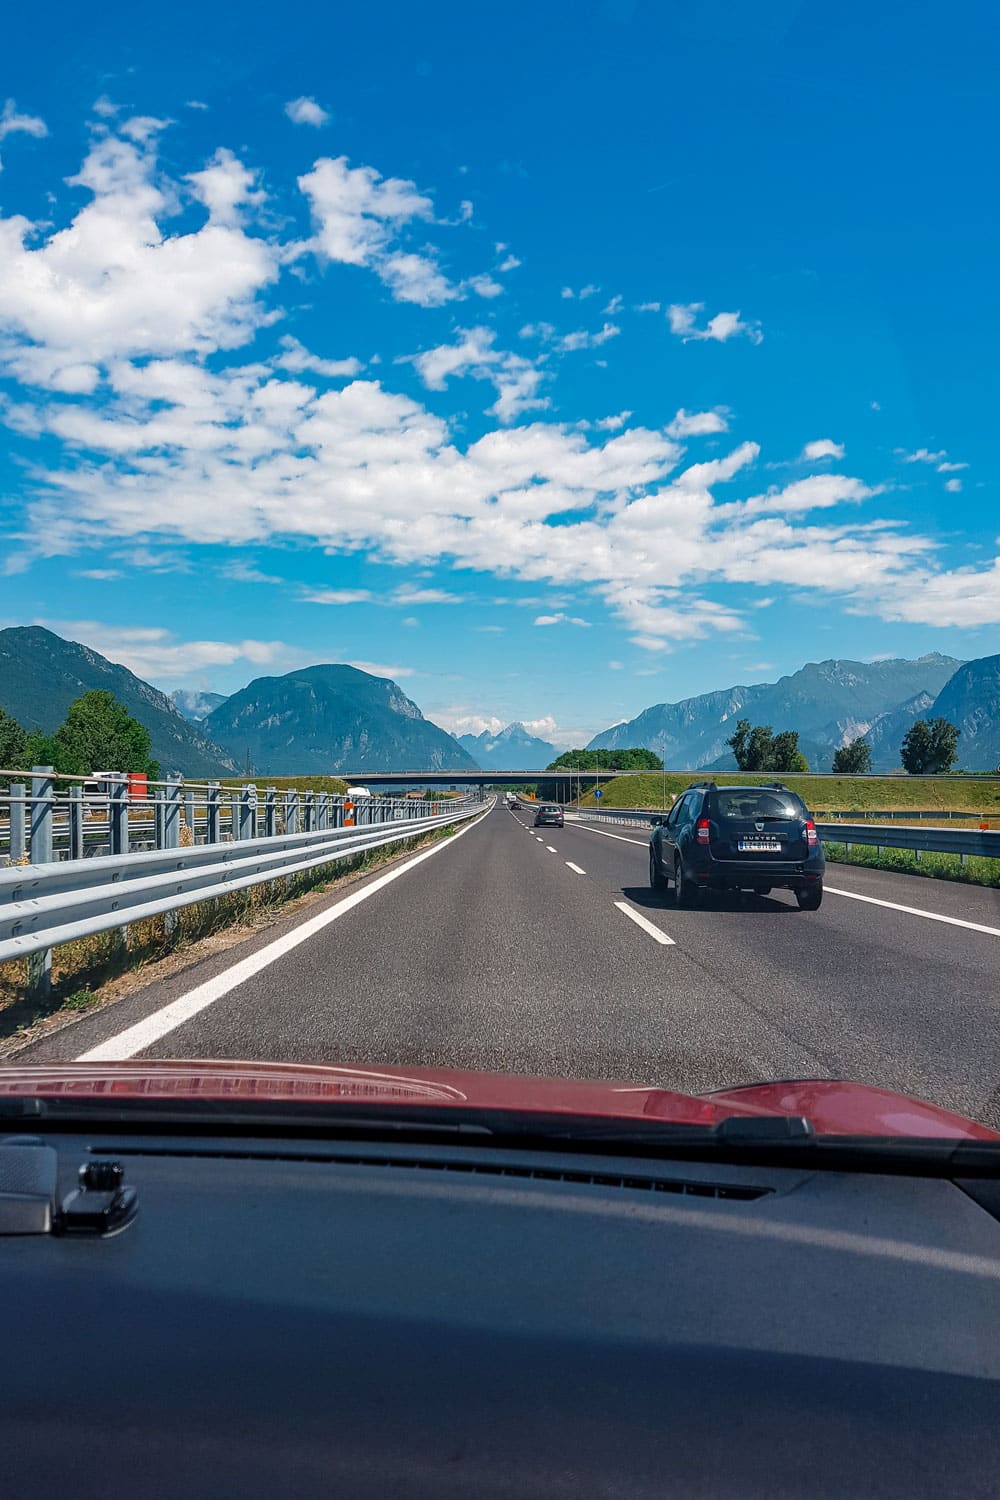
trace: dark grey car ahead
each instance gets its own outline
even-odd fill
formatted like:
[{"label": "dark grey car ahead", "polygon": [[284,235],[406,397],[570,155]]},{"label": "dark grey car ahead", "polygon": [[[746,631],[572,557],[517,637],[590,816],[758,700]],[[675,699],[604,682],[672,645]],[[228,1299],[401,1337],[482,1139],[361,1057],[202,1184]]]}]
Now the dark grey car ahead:
[{"label": "dark grey car ahead", "polygon": [[672,883],[677,905],[691,905],[707,890],[745,890],[766,896],[775,887],[791,889],[803,910],[818,910],[822,899],[825,856],[813,822],[800,798],[778,782],[768,786],[720,786],[708,781],[691,787],[680,797],[668,815],[657,820],[651,833],[649,855],[651,887],[663,891]]}]

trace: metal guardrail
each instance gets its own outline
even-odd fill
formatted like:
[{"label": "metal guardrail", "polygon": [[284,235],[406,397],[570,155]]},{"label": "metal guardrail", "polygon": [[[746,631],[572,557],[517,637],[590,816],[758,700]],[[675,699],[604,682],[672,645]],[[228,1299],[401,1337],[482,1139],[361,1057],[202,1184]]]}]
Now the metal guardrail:
[{"label": "metal guardrail", "polygon": [[185,782],[178,776],[136,787],[136,778],[113,774],[101,779],[53,775],[52,768],[38,766],[27,772],[0,772],[7,784],[0,782],[0,864],[45,863],[58,858],[71,860],[216,842],[345,827],[432,816],[448,808],[452,799],[422,800],[376,796],[354,798],[309,788],[269,786],[259,790],[255,783],[232,784]]},{"label": "metal guardrail", "polygon": [[[919,857],[922,853],[946,853],[960,856],[963,862],[970,857],[1000,858],[1000,831],[926,827],[905,827],[865,823],[825,822],[815,824],[820,839],[825,843],[860,844],[878,849],[891,848],[912,851]],[[564,815],[572,821],[601,822],[627,827],[649,828],[654,818],[665,816],[662,810],[656,812],[630,809],[609,810],[598,813],[569,812]]]},{"label": "metal guardrail", "polygon": [[105,857],[29,864],[0,869],[0,962],[29,957],[29,991],[38,993],[47,988],[53,947],[156,916],[280,877],[286,877],[463,821],[481,812],[487,804],[477,798],[451,802],[448,812],[389,819],[361,827],[343,827],[138,853],[125,853]]}]

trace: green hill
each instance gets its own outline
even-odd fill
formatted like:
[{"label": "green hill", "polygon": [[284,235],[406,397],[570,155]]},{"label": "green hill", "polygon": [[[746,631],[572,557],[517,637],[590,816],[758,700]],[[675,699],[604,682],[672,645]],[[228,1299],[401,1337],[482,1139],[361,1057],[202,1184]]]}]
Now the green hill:
[{"label": "green hill", "polygon": [[85,645],[67,640],[40,626],[0,629],[0,705],[26,728],[52,733],[63,723],[70,704],[85,692],[96,689],[110,690],[129,712],[146,727],[152,738],[152,757],[158,761],[164,774],[179,772],[188,777],[213,777],[237,770],[236,763],[196,725],[184,718],[166,695]]}]

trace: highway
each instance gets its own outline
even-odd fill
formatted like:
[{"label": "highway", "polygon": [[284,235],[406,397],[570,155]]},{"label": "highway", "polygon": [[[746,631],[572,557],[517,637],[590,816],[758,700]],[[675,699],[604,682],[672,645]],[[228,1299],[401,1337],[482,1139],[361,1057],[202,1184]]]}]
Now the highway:
[{"label": "highway", "polygon": [[647,840],[642,831],[568,822],[564,830],[532,828],[529,808],[513,812],[499,805],[460,832],[280,920],[228,951],[211,955],[22,1050],[17,1060],[46,1061],[134,1057],[205,1057],[458,1067],[631,1081],[694,1092],[766,1079],[842,1076],[917,1095],[1000,1127],[1000,891],[835,865],[827,866],[827,894],[819,913],[800,913],[790,892],[763,898],[713,898],[703,907],[682,911],[647,887]]}]

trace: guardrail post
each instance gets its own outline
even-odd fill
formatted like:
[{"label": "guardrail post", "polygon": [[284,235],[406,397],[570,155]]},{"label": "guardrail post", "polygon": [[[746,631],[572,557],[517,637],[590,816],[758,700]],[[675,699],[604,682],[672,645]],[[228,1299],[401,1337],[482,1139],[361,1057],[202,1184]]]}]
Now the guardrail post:
[{"label": "guardrail post", "polygon": [[276,834],[277,792],[275,786],[265,788],[264,817],[264,837],[272,839]]},{"label": "guardrail post", "polygon": [[195,838],[196,815],[195,810],[195,794],[193,790],[187,789],[184,795],[184,821],[191,834],[191,843],[194,844]]},{"label": "guardrail post", "polygon": [[286,833],[296,835],[299,831],[299,821],[298,790],[290,789],[285,792],[285,817]]},{"label": "guardrail post", "polygon": [[343,798],[335,794],[331,798],[332,813],[331,826],[336,829],[341,829],[344,825]]},{"label": "guardrail post", "polygon": [[27,844],[26,839],[26,788],[24,783],[12,783],[9,788],[10,848],[9,852],[11,864],[19,864],[25,861]]},{"label": "guardrail post", "polygon": [[67,811],[68,821],[68,857],[71,861],[84,858],[83,817],[83,790],[81,784],[77,783],[70,787]]},{"label": "guardrail post", "polygon": [[154,845],[157,851],[164,849],[165,827],[165,789],[161,786],[154,789],[153,798],[154,822]]},{"label": "guardrail post", "polygon": [[37,766],[32,768],[32,778],[30,824],[30,857],[33,864],[52,862],[53,852],[52,830],[53,826],[53,766]]},{"label": "guardrail post", "polygon": [[128,854],[129,850],[129,805],[128,798],[129,790],[126,778],[122,777],[113,782],[109,789],[108,809],[109,827],[109,850],[112,855]]},{"label": "guardrail post", "polygon": [[317,796],[317,831],[326,831],[329,826],[329,797],[327,792],[320,792]]},{"label": "guardrail post", "polygon": [[240,825],[239,836],[241,840],[252,840],[256,835],[257,787],[253,783],[242,786],[240,797]]},{"label": "guardrail post", "polygon": [[[32,863],[48,863],[52,861],[53,786],[51,766],[37,766],[32,768],[32,797],[30,815],[30,855]],[[43,949],[29,957],[26,992],[31,1000],[44,1000],[51,992],[52,949]]]},{"label": "guardrail post", "polygon": [[315,832],[315,792],[310,788],[303,793],[303,832]]},{"label": "guardrail post", "polygon": [[221,788],[218,781],[212,781],[208,783],[206,802],[206,843],[213,844],[220,842],[220,824]]},{"label": "guardrail post", "polygon": [[163,827],[163,849],[173,849],[180,846],[180,822],[182,791],[181,778],[171,775],[167,780],[167,786],[165,790]]},{"label": "guardrail post", "polygon": [[233,790],[230,794],[229,800],[230,804],[230,832],[234,841],[240,840],[241,834],[241,811],[243,794],[242,790]]}]

